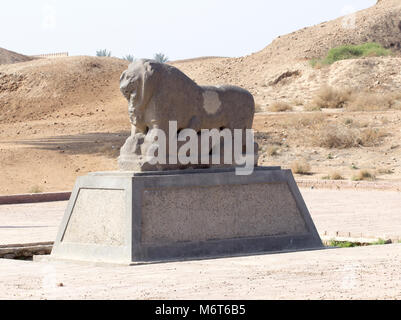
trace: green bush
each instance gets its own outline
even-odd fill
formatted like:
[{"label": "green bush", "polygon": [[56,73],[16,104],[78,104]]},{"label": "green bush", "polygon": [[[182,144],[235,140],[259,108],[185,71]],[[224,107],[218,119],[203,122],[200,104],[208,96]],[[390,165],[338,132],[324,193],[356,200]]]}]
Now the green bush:
[{"label": "green bush", "polygon": [[391,54],[391,50],[385,49],[380,44],[376,43],[367,43],[359,45],[345,45],[331,49],[328,53],[326,57],[322,59],[315,59],[311,60],[312,66],[324,65],[328,65],[332,64],[337,61],[349,59],[353,59],[363,57],[370,57],[374,56],[376,57],[383,56],[387,56]]},{"label": "green bush", "polygon": [[123,59],[130,62],[134,62],[135,59],[133,55],[129,54],[125,56],[124,55]]},{"label": "green bush", "polygon": [[165,63],[168,62],[169,59],[165,54],[161,53],[156,53],[154,56],[154,60],[161,63]]},{"label": "green bush", "polygon": [[111,57],[111,51],[108,51],[107,49],[104,49],[96,51],[96,56],[101,57]]}]

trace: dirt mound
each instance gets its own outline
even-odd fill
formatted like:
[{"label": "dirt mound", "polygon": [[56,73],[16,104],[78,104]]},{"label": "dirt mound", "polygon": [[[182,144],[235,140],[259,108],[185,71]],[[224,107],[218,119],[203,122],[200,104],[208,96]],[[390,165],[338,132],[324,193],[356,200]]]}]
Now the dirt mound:
[{"label": "dirt mound", "polygon": [[22,62],[29,61],[33,60],[34,58],[19,54],[2,48],[0,48],[0,65],[5,64],[10,64]]},{"label": "dirt mound", "polygon": [[57,59],[41,59],[18,64],[0,66],[0,122],[6,123],[30,120],[37,120],[52,116],[61,117],[61,118],[75,114],[83,115],[108,107],[108,113],[118,112],[112,108],[117,104],[125,107],[125,102],[119,91],[119,77],[128,64],[126,61],[113,58],[81,57],[69,57]]},{"label": "dirt mound", "polygon": [[[279,37],[261,51],[246,57],[236,58],[218,58],[185,62],[177,62],[173,63],[201,84],[219,84],[228,83],[245,87],[253,93],[257,102],[263,109],[273,102],[284,100],[308,100],[323,83],[331,81],[329,76],[334,73],[338,79],[342,77],[341,72],[344,68],[355,71],[351,82],[368,89],[387,89],[376,81],[374,86],[370,85],[375,77],[385,78],[389,75],[391,79],[384,79],[385,84],[393,81],[392,73],[401,71],[400,60],[390,60],[395,58],[370,58],[363,62],[359,60],[344,61],[319,70],[311,68],[310,59],[324,57],[331,48],[347,44],[359,44],[367,42],[377,42],[399,54],[401,50],[401,2],[397,0],[382,0],[376,6],[355,13],[355,28],[350,28],[348,20],[342,17],[335,20],[299,30],[290,34]],[[360,65],[371,64],[377,65],[376,70],[388,69],[387,65],[394,65],[394,71],[384,74],[372,74],[371,70],[366,78],[366,68]],[[397,79],[393,90],[401,89]],[[359,75],[363,78],[360,82]]]},{"label": "dirt mound", "polygon": [[[354,179],[360,170],[368,169],[380,179],[401,180],[401,156],[400,135],[401,111],[332,110],[313,113],[305,112],[300,105],[313,98],[323,85],[335,87],[353,87],[356,92],[366,90],[387,92],[401,90],[401,56],[389,57],[373,57],[340,61],[320,69],[311,67],[310,59],[323,57],[332,47],[344,44],[356,44],[375,40],[396,53],[400,52],[401,4],[400,0],[382,0],[375,6],[357,13],[355,29],[344,28],[342,18],[297,31],[279,38],[260,52],[241,58],[229,58],[207,57],[170,62],[202,85],[234,84],[248,89],[254,94],[259,109],[266,109],[269,104],[278,101],[296,105],[295,112],[281,113],[258,113],[254,125],[261,148],[260,165],[278,165],[289,168],[296,159],[306,160],[311,167],[310,177],[321,179],[338,173],[347,180]],[[116,170],[116,158],[131,129],[127,112],[127,103],[119,90],[119,77],[128,65],[127,61],[111,58],[83,57],[70,57],[55,59],[40,59],[16,64],[0,65],[0,164],[0,194],[70,190],[77,176],[95,171]],[[326,148],[330,139],[353,142],[348,148]]]}]

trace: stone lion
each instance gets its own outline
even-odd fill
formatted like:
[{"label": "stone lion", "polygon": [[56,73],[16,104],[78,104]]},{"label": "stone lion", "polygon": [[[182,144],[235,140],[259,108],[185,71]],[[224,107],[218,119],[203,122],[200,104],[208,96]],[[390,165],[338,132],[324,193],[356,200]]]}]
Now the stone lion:
[{"label": "stone lion", "polygon": [[131,122],[133,126],[132,136],[128,139],[122,150],[119,162],[122,169],[127,170],[139,169],[127,164],[131,161],[124,161],[136,154],[137,156],[144,152],[141,148],[145,137],[151,129],[160,129],[167,133],[169,129],[169,121],[176,120],[178,132],[184,129],[192,129],[199,133],[203,129],[227,129],[231,130],[238,129],[246,130],[252,128],[255,111],[255,103],[252,94],[241,88],[233,86],[200,86],[175,67],[152,60],[138,60],[130,65],[123,73],[120,80],[120,90],[129,102],[129,113]]},{"label": "stone lion", "polygon": [[200,86],[175,67],[151,60],[139,60],[130,65],[128,69],[121,74],[120,89],[129,102],[129,111],[132,123],[136,128],[138,132],[146,133],[150,128],[157,127],[164,130],[168,130],[168,121],[173,120],[177,121],[179,129],[191,128],[197,131],[201,129],[226,128],[231,129],[251,129],[254,117],[255,107],[253,96],[247,91],[241,88],[232,86],[206,87]]}]

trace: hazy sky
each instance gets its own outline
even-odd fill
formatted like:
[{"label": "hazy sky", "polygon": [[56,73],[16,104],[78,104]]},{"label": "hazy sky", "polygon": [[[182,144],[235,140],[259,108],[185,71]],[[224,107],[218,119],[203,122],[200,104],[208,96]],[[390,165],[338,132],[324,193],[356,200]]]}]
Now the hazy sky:
[{"label": "hazy sky", "polygon": [[97,49],[107,48],[112,51],[112,55],[120,57],[129,53],[138,58],[151,57],[157,52],[163,52],[172,60],[203,56],[240,56],[253,53],[262,49],[278,36],[284,34],[365,8],[375,4],[377,0],[338,0],[334,1],[322,0],[189,0],[75,0],[3,0],[0,12],[0,47],[26,54],[36,54],[68,51],[72,55],[95,55]]}]

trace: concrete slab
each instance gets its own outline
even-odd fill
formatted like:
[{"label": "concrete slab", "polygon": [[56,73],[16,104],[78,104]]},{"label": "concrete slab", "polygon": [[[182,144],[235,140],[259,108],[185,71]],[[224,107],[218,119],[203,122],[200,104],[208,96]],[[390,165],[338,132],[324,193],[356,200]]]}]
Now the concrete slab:
[{"label": "concrete slab", "polygon": [[25,262],[12,260],[0,260],[0,299],[401,299],[401,244],[395,245],[326,250],[211,260],[170,263],[130,267],[112,266],[107,267],[62,263]]},{"label": "concrete slab", "polygon": [[6,205],[0,205],[0,245],[14,245],[30,243],[51,242],[55,240],[60,223],[68,202],[62,202],[38,203],[28,204]]},{"label": "concrete slab", "polygon": [[331,237],[373,238],[392,239],[396,242],[401,239],[401,192],[391,191],[339,190],[317,190],[303,189],[301,191],[308,206],[320,235]]}]

